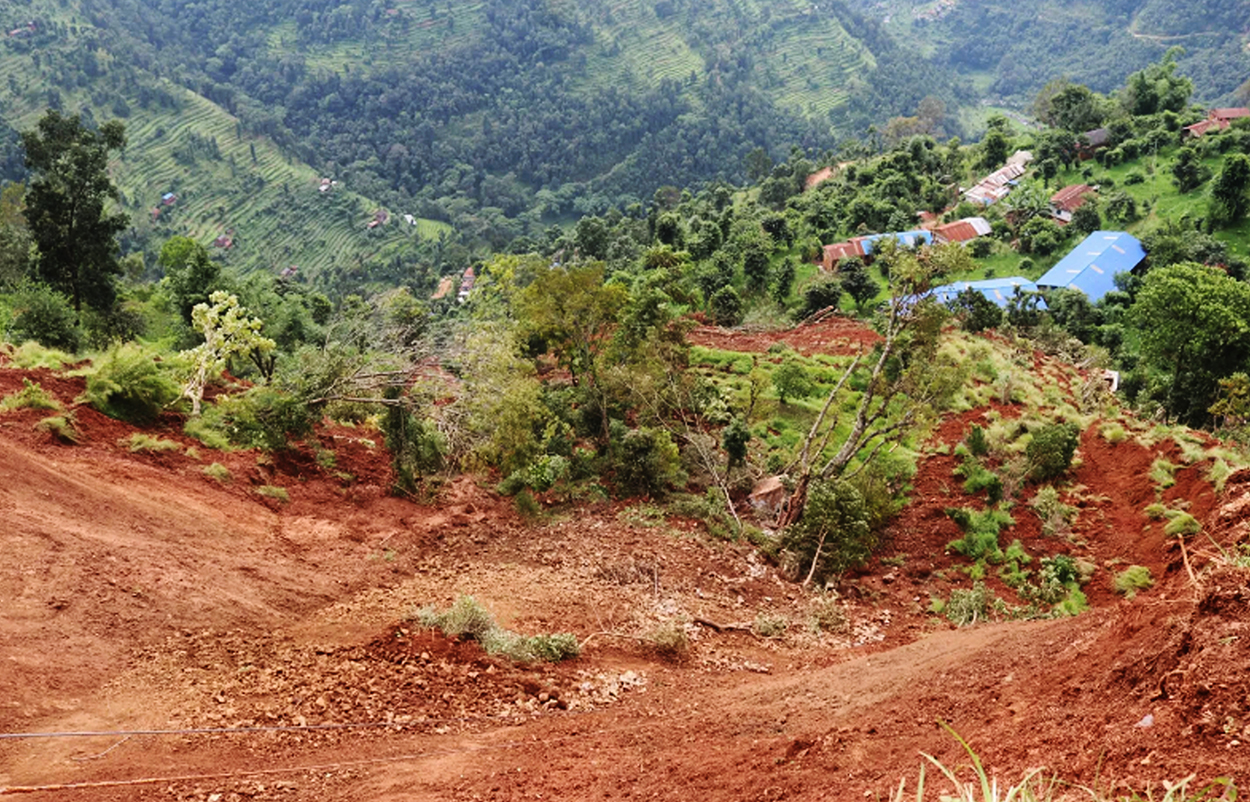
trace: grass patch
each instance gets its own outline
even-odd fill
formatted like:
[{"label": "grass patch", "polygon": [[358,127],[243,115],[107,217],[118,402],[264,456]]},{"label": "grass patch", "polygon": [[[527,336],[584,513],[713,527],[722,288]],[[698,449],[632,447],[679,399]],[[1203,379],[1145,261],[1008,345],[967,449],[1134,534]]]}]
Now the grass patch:
[{"label": "grass patch", "polygon": [[182,449],[181,444],[175,441],[159,438],[143,433],[134,433],[128,438],[124,438],[118,441],[119,445],[127,447],[131,453],[144,452],[159,453]]},{"label": "grass patch", "polygon": [[255,492],[259,495],[269,498],[275,499],[283,503],[289,503],[290,499],[287,490],[281,487],[270,485],[263,485],[256,488]]},{"label": "grass patch", "polygon": [[1182,511],[1171,511],[1169,522],[1165,525],[1164,534],[1168,536],[1183,537],[1199,533],[1202,525],[1190,514]]},{"label": "grass patch", "polygon": [[1216,457],[1213,461],[1211,466],[1208,470],[1205,477],[1213,486],[1217,496],[1223,493],[1227,479],[1236,471],[1223,457]]},{"label": "grass patch", "polygon": [[415,618],[421,626],[442,631],[446,636],[456,638],[469,638],[477,641],[488,654],[503,656],[518,662],[555,662],[577,656],[580,652],[578,641],[572,633],[549,634],[526,637],[500,627],[487,609],[472,596],[460,596],[447,611],[440,612],[432,606],[417,611]]},{"label": "grass patch", "polygon": [[645,640],[658,655],[670,660],[679,660],[685,657],[690,647],[690,639],[685,626],[685,622],[681,620],[671,620],[662,622],[646,634]]},{"label": "grass patch", "polygon": [[1119,424],[1106,424],[1100,430],[1100,434],[1109,444],[1117,444],[1127,440],[1128,434],[1123,426]]},{"label": "grass patch", "polygon": [[34,341],[29,341],[9,351],[10,366],[26,369],[48,368],[54,370],[60,370],[66,366],[76,362],[75,357],[64,351],[45,347]]},{"label": "grass patch", "polygon": [[0,414],[21,409],[26,409],[56,411],[62,408],[61,404],[43,388],[39,383],[31,381],[27,378],[23,378],[23,388],[0,399]]},{"label": "grass patch", "polygon": [[221,483],[226,483],[232,481],[232,474],[224,465],[215,462],[201,469],[204,475]]},{"label": "grass patch", "polygon": [[1162,489],[1172,487],[1175,483],[1175,472],[1181,467],[1161,457],[1152,462],[1149,474],[1151,481]]},{"label": "grass patch", "polygon": [[187,420],[183,428],[184,434],[198,440],[206,447],[222,451],[231,450],[232,446],[226,434],[213,426],[202,417],[192,417]]},{"label": "grass patch", "polygon": [[993,562],[1001,562],[1004,557],[998,543],[998,536],[1001,529],[1014,524],[1014,519],[1004,511],[993,509],[978,511],[961,508],[948,508],[944,511],[965,533],[964,537],[949,543],[947,548],[975,561],[987,559]]},{"label": "grass patch", "polygon": [[790,621],[785,615],[777,615],[761,612],[757,616],[752,626],[752,630],[761,637],[768,638],[783,638],[790,626]]},{"label": "grass patch", "polygon": [[1134,597],[1138,591],[1148,589],[1153,586],[1154,580],[1148,567],[1134,565],[1115,575],[1114,582],[1115,590],[1130,599]]},{"label": "grass patch", "polygon": [[1077,508],[1060,502],[1058,491],[1052,486],[1043,486],[1031,501],[1030,505],[1041,522],[1043,535],[1052,537],[1070,534],[1072,524],[1075,520],[1077,515]]}]

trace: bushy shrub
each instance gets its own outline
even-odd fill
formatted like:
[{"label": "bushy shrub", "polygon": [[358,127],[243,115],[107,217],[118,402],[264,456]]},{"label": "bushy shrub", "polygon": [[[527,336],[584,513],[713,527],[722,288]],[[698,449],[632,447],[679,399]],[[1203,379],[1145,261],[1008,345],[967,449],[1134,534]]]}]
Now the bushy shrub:
[{"label": "bushy shrub", "polygon": [[54,370],[59,370],[76,361],[72,354],[59,350],[47,348],[32,340],[24,343],[8,352],[11,367],[26,369],[48,368]]},{"label": "bushy shrub", "polygon": [[838,308],[843,291],[842,283],[833,277],[827,277],[816,280],[803,287],[803,305],[795,316],[801,320],[811,316],[829,307]]},{"label": "bushy shrub", "polygon": [[291,441],[306,437],[312,430],[315,415],[302,400],[271,387],[263,386],[253,388],[241,394],[219,397],[214,405],[205,409],[202,416],[204,427],[220,432],[234,445],[271,451],[289,449]]},{"label": "bushy shrub", "polygon": [[1114,586],[1116,591],[1131,599],[1135,596],[1137,591],[1148,589],[1154,584],[1154,579],[1148,567],[1138,565],[1134,565],[1117,574],[1114,579]]},{"label": "bushy shrub", "polygon": [[448,637],[470,638],[477,641],[487,653],[506,657],[519,662],[547,661],[554,662],[575,657],[580,653],[580,645],[572,633],[543,634],[527,637],[509,631],[498,626],[490,612],[471,596],[460,596],[447,611],[440,613],[435,607],[426,607],[416,613],[415,618],[421,626],[440,630]]},{"label": "bushy shrub", "polygon": [[180,395],[178,386],[152,354],[137,345],[127,344],[112,348],[103,356],[97,359],[87,373],[85,397],[91,406],[102,413],[117,419],[140,424],[152,422],[165,407],[177,399]]},{"label": "bushy shrub", "polygon": [[9,395],[0,400],[0,413],[21,409],[46,410],[61,410],[61,404],[38,383],[23,377],[23,389]]},{"label": "bushy shrub", "polygon": [[1074,424],[1049,424],[1032,433],[1032,438],[1026,448],[1026,453],[1030,466],[1030,476],[1037,481],[1048,481],[1063,475],[1069,468],[1079,442],[1079,428]]},{"label": "bushy shrub", "polygon": [[971,589],[956,589],[951,592],[950,599],[942,606],[942,610],[948,619],[958,627],[970,626],[989,618],[996,598],[981,581],[976,581]]},{"label": "bushy shrub", "polygon": [[569,473],[569,461],[561,456],[542,455],[529,465],[510,474],[497,488],[503,495],[516,495],[525,490],[544,492],[552,488],[556,483],[566,479]]},{"label": "bushy shrub", "polygon": [[968,436],[964,439],[970,454],[975,457],[983,457],[987,455],[989,451],[989,444],[984,429],[979,425],[974,424],[970,429]]},{"label": "bushy shrub", "polygon": [[1002,528],[1014,525],[1014,519],[1008,514],[1000,510],[992,509],[978,511],[961,508],[948,508],[944,511],[965,533],[963,538],[950,542],[947,548],[975,561],[986,559],[997,562],[1004,558],[998,540],[999,533]]},{"label": "bushy shrub", "polygon": [[32,339],[44,346],[72,352],[77,351],[81,343],[81,333],[74,310],[65,296],[44,284],[26,285],[14,294],[12,301],[14,314],[8,335],[10,341],[18,345]]},{"label": "bushy shrub", "polygon": [[389,407],[382,421],[382,427],[387,447],[391,454],[396,488],[401,493],[413,494],[420,479],[443,468],[445,449],[442,437],[432,423],[421,418],[402,405]]},{"label": "bushy shrub", "polygon": [[76,428],[73,412],[60,415],[49,416],[39,421],[35,426],[36,430],[51,434],[58,441],[67,444],[77,444],[80,438]]},{"label": "bushy shrub", "polygon": [[803,365],[799,360],[793,357],[787,357],[772,373],[771,379],[774,387],[782,404],[786,403],[787,399],[804,398],[812,394],[814,386]]},{"label": "bushy shrub", "polygon": [[1060,502],[1058,490],[1050,486],[1043,486],[1037,493],[1030,503],[1042,524],[1042,533],[1046,536],[1053,536],[1066,534],[1077,513],[1076,508]]},{"label": "bushy shrub", "polygon": [[868,514],[863,497],[855,487],[844,481],[815,481],[809,488],[802,516],[799,521],[786,529],[782,542],[783,548],[794,555],[800,576],[822,585],[830,577],[865,564],[876,544],[876,536],[868,522]]},{"label": "bushy shrub", "polygon": [[611,445],[612,457],[612,472],[617,494],[623,497],[646,495],[658,496],[667,491],[670,486],[678,484],[684,479],[681,472],[679,451],[667,431],[647,428],[628,430],[621,438],[614,437]]}]

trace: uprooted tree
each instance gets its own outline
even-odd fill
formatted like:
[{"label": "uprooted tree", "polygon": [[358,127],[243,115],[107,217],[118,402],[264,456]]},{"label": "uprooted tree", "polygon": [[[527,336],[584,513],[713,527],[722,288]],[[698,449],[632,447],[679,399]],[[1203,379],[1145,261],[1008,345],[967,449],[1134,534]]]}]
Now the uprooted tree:
[{"label": "uprooted tree", "polygon": [[[891,298],[877,325],[881,339],[871,351],[858,353],[826,398],[796,457],[786,471],[796,480],[782,524],[790,527],[803,518],[812,481],[828,482],[851,479],[884,449],[894,447],[928,419],[961,384],[959,366],[937,354],[940,329],[947,312],[928,294],[936,278],[969,269],[970,257],[960,245],[940,245],[912,251],[885,246],[877,256],[889,266]],[[854,412],[848,426],[844,425],[843,410],[853,402]],[[860,388],[857,402],[853,399],[855,388]]]}]

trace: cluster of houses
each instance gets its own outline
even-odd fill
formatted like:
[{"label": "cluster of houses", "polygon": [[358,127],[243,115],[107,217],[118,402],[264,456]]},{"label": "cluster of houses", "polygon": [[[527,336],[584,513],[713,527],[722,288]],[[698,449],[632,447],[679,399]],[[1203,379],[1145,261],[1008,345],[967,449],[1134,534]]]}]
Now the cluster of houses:
[{"label": "cluster of houses", "polygon": [[[475,269],[471,266],[464,271],[461,277],[459,289],[456,296],[459,304],[467,301],[474,287],[476,279]],[[431,296],[432,301],[447,298],[455,284],[456,276],[446,276],[441,279],[439,286]]]},{"label": "cluster of houses", "polygon": [[1222,130],[1229,128],[1234,120],[1250,117],[1250,108],[1241,107],[1239,108],[1217,108],[1209,110],[1207,119],[1186,127],[1183,129],[1187,137],[1196,139],[1201,137],[1213,129]]}]

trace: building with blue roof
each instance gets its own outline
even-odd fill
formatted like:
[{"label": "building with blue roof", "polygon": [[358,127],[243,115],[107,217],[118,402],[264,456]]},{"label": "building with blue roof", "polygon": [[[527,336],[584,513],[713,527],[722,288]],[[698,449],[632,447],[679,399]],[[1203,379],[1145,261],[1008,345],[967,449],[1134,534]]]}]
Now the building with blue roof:
[{"label": "building with blue roof", "polygon": [[1091,234],[1050,270],[1036,282],[1042,290],[1068,288],[1082,291],[1092,303],[1099,301],[1109,292],[1115,289],[1114,276],[1118,273],[1131,271],[1144,261],[1146,254],[1140,242],[1134,237],[1124,232],[1106,231],[1097,231]]},{"label": "building with blue roof", "polygon": [[872,255],[874,243],[881,239],[893,238],[902,246],[908,248],[916,248],[922,244],[931,245],[935,238],[931,231],[921,229],[904,232],[879,234],[854,238],[860,243],[865,255]]},{"label": "building with blue roof", "polygon": [[[1038,292],[1038,286],[1026,278],[1016,277],[996,278],[970,282],[961,281],[935,288],[931,291],[932,296],[941,303],[950,303],[966,290],[973,289],[1001,308],[1005,308],[1009,299],[1013,297],[1018,289],[1021,292]],[[1044,303],[1039,303],[1040,308],[1045,308]]]}]

